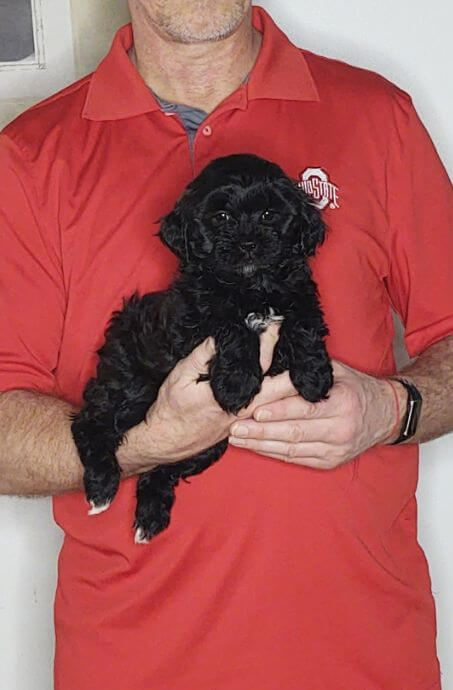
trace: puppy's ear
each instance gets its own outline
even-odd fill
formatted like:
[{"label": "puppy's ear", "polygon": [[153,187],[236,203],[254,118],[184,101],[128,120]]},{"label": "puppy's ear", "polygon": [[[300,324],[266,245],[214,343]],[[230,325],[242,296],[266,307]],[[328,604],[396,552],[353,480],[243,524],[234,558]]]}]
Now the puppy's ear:
[{"label": "puppy's ear", "polygon": [[296,226],[293,226],[296,232],[295,243],[293,247],[293,251],[298,254],[308,257],[313,256],[317,248],[324,240],[326,232],[326,227],[323,221],[320,211],[316,208],[314,200],[302,189],[296,181],[285,176],[277,181],[278,186],[283,192],[284,197],[288,200],[292,207],[295,218]]},{"label": "puppy's ear", "polygon": [[208,229],[204,227],[200,219],[195,216],[196,206],[193,193],[186,191],[171,213],[164,218],[160,229],[159,235],[162,240],[179,258],[183,264],[206,258],[211,252],[213,248],[213,243],[209,236]]},{"label": "puppy's ear", "polygon": [[300,251],[306,256],[313,256],[318,246],[324,241],[326,232],[326,227],[320,211],[316,207],[312,199],[299,188],[298,191],[301,196],[300,205],[301,220],[302,222],[300,242]]},{"label": "puppy's ear", "polygon": [[190,220],[181,207],[181,201],[176,206],[174,210],[164,217],[158,235],[166,246],[177,255],[180,260],[185,262],[189,260],[188,239],[187,237]]}]

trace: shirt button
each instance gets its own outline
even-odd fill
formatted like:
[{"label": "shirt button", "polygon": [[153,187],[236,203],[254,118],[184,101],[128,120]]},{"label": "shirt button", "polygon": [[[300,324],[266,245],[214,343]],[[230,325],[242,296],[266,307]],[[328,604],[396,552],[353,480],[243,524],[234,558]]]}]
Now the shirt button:
[{"label": "shirt button", "polygon": [[202,132],[203,135],[208,137],[211,136],[212,132],[212,128],[208,125],[204,126],[206,127],[203,127]]}]

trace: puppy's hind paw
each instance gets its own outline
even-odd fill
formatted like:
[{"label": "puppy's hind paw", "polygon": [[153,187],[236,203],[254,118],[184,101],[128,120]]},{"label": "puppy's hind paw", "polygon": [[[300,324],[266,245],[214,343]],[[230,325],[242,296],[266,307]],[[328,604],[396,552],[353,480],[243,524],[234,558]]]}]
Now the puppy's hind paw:
[{"label": "puppy's hind paw", "polygon": [[136,544],[146,544],[149,542],[150,538],[149,536],[146,536],[145,530],[140,527],[136,529],[135,534],[134,540]]},{"label": "puppy's hind paw", "polygon": [[165,513],[155,513],[153,516],[149,511],[149,506],[146,506],[145,511],[143,510],[143,506],[138,505],[137,516],[134,524],[135,532],[134,540],[136,544],[146,544],[157,535],[167,528],[170,522],[170,515]]},{"label": "puppy's hind paw", "polygon": [[149,527],[143,525],[139,525],[135,524],[135,531],[134,540],[136,544],[146,544],[162,531],[168,526],[168,522],[165,524],[159,524],[158,522],[150,523]]},{"label": "puppy's hind paw", "polygon": [[110,507],[111,501],[96,505],[94,501],[90,501],[90,510],[88,511],[88,515],[91,516],[99,514],[105,511]]}]

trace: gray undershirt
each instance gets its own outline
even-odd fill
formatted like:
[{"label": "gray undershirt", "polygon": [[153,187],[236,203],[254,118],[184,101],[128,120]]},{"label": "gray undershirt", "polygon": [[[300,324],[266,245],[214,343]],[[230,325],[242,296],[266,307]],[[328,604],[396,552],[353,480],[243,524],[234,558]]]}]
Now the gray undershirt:
[{"label": "gray undershirt", "polygon": [[186,131],[191,150],[193,146],[193,142],[199,127],[206,118],[208,114],[203,110],[186,105],[171,103],[161,98],[154,94],[163,112],[168,113],[173,113],[179,117]]}]

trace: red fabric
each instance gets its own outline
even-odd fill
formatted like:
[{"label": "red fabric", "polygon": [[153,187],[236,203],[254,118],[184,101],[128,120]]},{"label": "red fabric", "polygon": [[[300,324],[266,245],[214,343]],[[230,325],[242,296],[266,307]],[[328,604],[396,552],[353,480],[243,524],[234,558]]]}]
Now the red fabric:
[{"label": "red fabric", "polygon": [[[377,75],[307,53],[291,45],[262,9],[254,8],[254,23],[264,34],[263,47],[250,79],[209,116],[210,134],[197,133],[192,157],[184,129],[176,117],[164,115],[126,56],[132,38],[130,26],[122,29],[98,71],[23,115],[3,132],[0,149],[0,229],[0,296],[3,327],[0,336],[0,389],[30,388],[79,403],[110,315],[131,292],[164,288],[175,268],[175,259],[155,235],[160,217],[169,211],[186,184],[215,156],[246,150],[277,161],[294,178],[311,169],[303,183],[319,190],[322,168],[331,184],[325,215],[330,233],[313,264],[331,334],[327,343],[332,356],[377,376],[393,372],[391,303],[405,319],[409,352],[416,354],[453,331],[453,234],[447,232],[452,188],[408,96]],[[90,518],[82,493],[54,498],[55,518],[66,534],[59,562],[59,583],[56,598],[56,690],[192,690],[426,690],[440,685],[435,646],[435,614],[427,565],[416,536],[417,448],[377,447],[334,471],[324,472],[282,463],[232,448],[218,464],[179,487],[170,528],[145,547],[133,544],[134,478],[124,482],[109,512]]]}]

